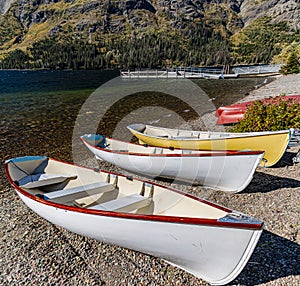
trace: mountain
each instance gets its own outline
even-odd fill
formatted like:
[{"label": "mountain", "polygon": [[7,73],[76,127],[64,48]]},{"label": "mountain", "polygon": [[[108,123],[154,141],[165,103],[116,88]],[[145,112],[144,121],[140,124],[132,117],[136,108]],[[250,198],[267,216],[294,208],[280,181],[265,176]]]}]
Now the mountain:
[{"label": "mountain", "polygon": [[298,47],[300,26],[299,22],[300,0],[129,0],[93,0],[1,0],[0,5],[0,56],[2,68],[16,67],[23,68],[55,68],[152,67],[182,65],[206,65],[240,63],[269,63],[275,58],[280,60],[280,53],[290,45]]},{"label": "mountain", "polygon": [[273,23],[283,22],[287,22],[289,27],[296,30],[300,28],[300,0],[287,1],[289,0],[262,0],[260,1],[248,0],[246,1],[241,1],[240,11],[243,21],[245,25],[250,24],[253,20],[264,17],[271,17]]},{"label": "mountain", "polygon": [[10,8],[11,4],[15,1],[13,0],[2,0],[0,3],[0,14],[3,14]]}]

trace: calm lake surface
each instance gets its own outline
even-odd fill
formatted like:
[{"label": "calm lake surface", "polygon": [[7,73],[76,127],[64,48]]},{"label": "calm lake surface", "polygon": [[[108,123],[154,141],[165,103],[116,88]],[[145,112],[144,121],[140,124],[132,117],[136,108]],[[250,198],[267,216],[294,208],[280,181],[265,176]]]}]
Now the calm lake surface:
[{"label": "calm lake surface", "polygon": [[[72,139],[74,127],[78,125],[76,120],[84,113],[87,125],[90,119],[95,118],[95,111],[81,110],[88,98],[103,85],[119,75],[119,71],[10,71],[0,70],[0,150],[1,162],[12,157],[28,155],[45,155],[64,160],[72,160]],[[188,104],[169,95],[167,91],[156,92],[144,90],[146,91],[130,94],[111,105],[111,94],[102,95],[102,99],[97,102],[96,109],[105,106],[107,111],[99,122],[98,131],[109,136],[114,135],[114,130],[117,126],[128,137],[130,132],[126,130],[126,124],[139,122],[155,124],[168,127],[175,127],[179,117],[185,121],[196,118],[197,114],[193,110],[193,106],[199,104],[197,98],[189,98],[189,93],[183,94]],[[222,105],[230,104],[240,99],[256,87],[263,84],[266,79],[269,83],[273,78],[258,77],[260,78],[245,78],[218,80],[208,80],[204,79],[194,80],[192,82],[203,90],[208,98],[207,102],[216,108]],[[120,86],[111,92],[118,94],[124,87]],[[174,81],[169,80],[166,85],[172,87]],[[3,173],[3,163],[0,171]]]}]

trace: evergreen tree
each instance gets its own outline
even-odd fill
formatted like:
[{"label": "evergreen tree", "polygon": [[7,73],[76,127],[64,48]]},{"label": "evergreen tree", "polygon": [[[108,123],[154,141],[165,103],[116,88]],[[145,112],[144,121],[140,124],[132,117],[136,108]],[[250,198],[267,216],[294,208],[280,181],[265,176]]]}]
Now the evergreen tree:
[{"label": "evergreen tree", "polygon": [[300,73],[300,64],[296,51],[295,51],[293,52],[292,52],[287,61],[287,64],[282,67],[281,70],[282,73],[287,74]]}]

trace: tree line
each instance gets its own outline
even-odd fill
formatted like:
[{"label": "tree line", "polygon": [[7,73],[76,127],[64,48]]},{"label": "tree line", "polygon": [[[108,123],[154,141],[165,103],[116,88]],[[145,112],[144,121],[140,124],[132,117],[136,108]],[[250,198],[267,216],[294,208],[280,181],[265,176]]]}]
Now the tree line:
[{"label": "tree line", "polygon": [[219,33],[208,27],[201,27],[201,29],[195,29],[195,33],[190,37],[185,37],[181,34],[167,34],[166,32],[156,33],[155,32],[142,35],[137,34],[133,36],[115,36],[108,38],[96,39],[95,43],[89,43],[83,39],[73,39],[72,37],[58,38],[46,38],[35,43],[30,47],[25,50],[18,49],[11,52],[0,63],[0,68],[5,69],[22,69],[26,68],[41,69],[93,69],[116,68],[154,68],[176,66],[180,65],[185,66],[207,65],[220,64],[226,64],[230,57],[228,48],[229,44],[228,40],[222,37]]},{"label": "tree line", "polygon": [[224,36],[216,29],[202,25],[191,25],[189,29],[177,32],[168,33],[161,31],[149,32],[145,34],[136,34],[128,36],[113,35],[99,38],[95,37],[94,43],[90,43],[86,40],[67,36],[63,38],[46,38],[35,43],[25,50],[15,50],[8,54],[0,63],[0,68],[6,69],[97,69],[116,68],[120,69],[145,68],[158,68],[180,66],[205,66],[235,64],[247,64],[270,63],[273,57],[281,52],[280,43],[289,43],[295,40],[300,32],[288,33],[286,24],[271,24],[267,21],[262,21],[256,26],[244,30],[245,40],[233,45],[229,40],[229,35]]}]

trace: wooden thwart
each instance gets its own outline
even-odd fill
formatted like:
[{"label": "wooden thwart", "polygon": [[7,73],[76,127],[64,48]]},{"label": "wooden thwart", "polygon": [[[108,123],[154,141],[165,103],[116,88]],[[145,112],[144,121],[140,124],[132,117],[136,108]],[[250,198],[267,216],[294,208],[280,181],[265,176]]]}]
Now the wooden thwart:
[{"label": "wooden thwart", "polygon": [[76,200],[83,197],[83,196],[88,194],[90,196],[97,194],[113,191],[115,188],[114,184],[107,183],[103,182],[97,182],[99,183],[95,183],[76,187],[72,188],[55,191],[44,194],[43,193],[44,198],[50,200],[59,199],[60,202],[65,202],[73,200]]},{"label": "wooden thwart", "polygon": [[61,183],[67,180],[76,179],[77,177],[78,176],[74,175],[54,174],[36,173],[38,174],[34,174],[28,175],[22,178],[18,181],[19,186],[30,189],[33,188],[38,188],[55,184]]},{"label": "wooden thwart", "polygon": [[100,204],[94,206],[89,208],[90,209],[96,210],[115,211],[130,212],[135,210],[149,205],[151,201],[152,200],[148,198],[138,194],[132,194],[134,195],[130,195],[117,199],[113,200]]}]

